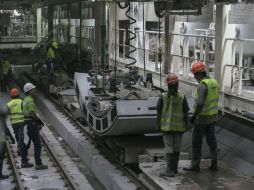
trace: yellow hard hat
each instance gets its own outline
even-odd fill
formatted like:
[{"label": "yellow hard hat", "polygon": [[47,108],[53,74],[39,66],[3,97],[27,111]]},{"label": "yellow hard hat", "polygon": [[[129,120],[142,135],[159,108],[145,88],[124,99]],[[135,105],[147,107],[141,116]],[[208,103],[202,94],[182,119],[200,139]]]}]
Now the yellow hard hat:
[{"label": "yellow hard hat", "polygon": [[51,46],[56,47],[54,48],[58,48],[58,43],[56,41],[52,41]]}]

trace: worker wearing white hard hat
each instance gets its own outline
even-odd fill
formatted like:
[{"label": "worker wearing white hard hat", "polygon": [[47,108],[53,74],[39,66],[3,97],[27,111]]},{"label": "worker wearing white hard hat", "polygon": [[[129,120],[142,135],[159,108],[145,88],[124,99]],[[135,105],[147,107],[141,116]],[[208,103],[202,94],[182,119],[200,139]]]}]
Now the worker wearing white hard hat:
[{"label": "worker wearing white hard hat", "polygon": [[49,167],[47,165],[43,165],[41,159],[41,143],[39,131],[43,128],[43,123],[36,113],[36,106],[34,100],[35,95],[36,97],[36,89],[35,91],[36,86],[31,83],[26,83],[23,88],[25,93],[26,93],[26,97],[23,101],[23,109],[26,125],[27,123],[27,133],[29,137],[33,142],[34,146],[34,151],[35,165],[36,163],[35,169],[39,170],[46,169]]}]

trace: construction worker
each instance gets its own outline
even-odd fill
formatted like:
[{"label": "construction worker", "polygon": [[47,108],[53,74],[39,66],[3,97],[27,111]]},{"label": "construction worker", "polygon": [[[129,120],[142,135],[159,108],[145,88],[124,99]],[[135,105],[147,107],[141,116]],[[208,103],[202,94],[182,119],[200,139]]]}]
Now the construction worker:
[{"label": "construction worker", "polygon": [[2,93],[0,93],[0,180],[1,180],[9,178],[9,176],[2,173],[4,157],[5,157],[6,147],[6,137],[8,136],[13,144],[15,144],[15,139],[13,138],[5,121],[6,117],[8,113],[8,110],[6,104],[7,98],[8,98],[6,94]]},{"label": "construction worker", "polygon": [[60,64],[59,66],[60,57],[58,53],[58,43],[54,40],[52,40],[52,41],[49,48],[47,52],[47,63],[46,61],[47,68],[49,81],[53,81],[54,79],[53,80],[54,76],[54,73],[57,68],[59,68]]},{"label": "construction worker", "polygon": [[59,62],[60,61],[60,57],[58,51],[58,47],[59,49],[58,42],[57,44],[56,40],[52,40],[52,41],[49,48],[47,52],[47,62],[50,63],[49,68],[54,71],[55,67]]},{"label": "construction worker", "polygon": [[10,122],[13,128],[13,130],[15,134],[16,142],[17,140],[18,151],[20,154],[22,159],[21,162],[21,168],[24,168],[33,167],[33,164],[29,163],[27,157],[28,153],[26,144],[24,142],[24,128],[25,124],[24,115],[22,109],[22,104],[23,100],[19,97],[19,92],[16,88],[12,88],[9,93],[12,99],[7,103],[7,106],[9,110],[10,118]]},{"label": "construction worker", "polygon": [[50,59],[55,59],[57,55],[58,43],[54,40],[52,40],[52,41],[49,48],[47,52],[47,58]]},{"label": "construction worker", "polygon": [[26,93],[26,97],[23,101],[23,111],[25,118],[25,122],[27,126],[27,134],[32,141],[34,145],[34,155],[36,166],[35,165],[35,169],[39,170],[46,169],[49,167],[47,165],[43,165],[41,159],[41,141],[39,132],[43,126],[43,122],[40,119],[36,113],[36,106],[34,100],[35,95],[36,97],[36,87],[31,83],[26,83],[24,86],[24,92]]},{"label": "construction worker", "polygon": [[184,170],[189,171],[200,171],[201,152],[203,137],[205,136],[210,149],[211,157],[211,164],[209,168],[214,171],[217,171],[217,143],[215,133],[215,124],[217,120],[218,110],[218,84],[216,80],[211,78],[207,75],[205,70],[206,68],[202,61],[198,61],[192,65],[192,73],[194,74],[194,78],[199,82],[197,89],[196,96],[193,109],[194,113],[191,119],[191,123],[193,123],[194,127],[192,143],[192,157],[191,166],[188,168],[184,168]]},{"label": "construction worker", "polygon": [[10,62],[8,58],[8,55],[6,54],[4,54],[3,59],[3,85],[4,85],[3,87],[6,92],[6,89],[8,82],[10,71]]},{"label": "construction worker", "polygon": [[158,126],[163,133],[163,140],[165,145],[166,165],[166,171],[160,174],[161,176],[174,177],[177,172],[178,164],[179,160],[182,137],[183,133],[187,130],[188,116],[189,107],[186,99],[184,95],[178,92],[179,80],[177,75],[173,73],[167,75],[165,82],[168,86],[168,92],[162,93],[162,94],[158,102],[157,107],[158,117],[157,115]]}]

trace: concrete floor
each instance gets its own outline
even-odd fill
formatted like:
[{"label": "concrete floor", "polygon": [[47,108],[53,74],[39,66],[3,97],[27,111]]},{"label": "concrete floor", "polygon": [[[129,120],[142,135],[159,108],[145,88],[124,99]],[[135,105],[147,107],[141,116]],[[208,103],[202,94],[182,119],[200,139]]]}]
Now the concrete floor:
[{"label": "concrete floor", "polygon": [[202,160],[201,167],[201,172],[185,172],[182,168],[190,165],[190,160],[181,160],[179,163],[179,172],[176,176],[171,178],[167,177],[160,177],[159,174],[160,172],[164,171],[166,166],[164,162],[158,162],[142,163],[139,165],[141,170],[144,172],[148,180],[158,186],[158,189],[165,190],[171,190],[175,189],[180,190],[222,190],[224,189],[237,190],[241,189],[246,190],[252,190],[254,185],[254,180],[246,176],[241,174],[237,171],[232,169],[222,162],[219,162],[219,171],[215,172],[209,170],[208,167],[210,163],[210,160]]}]

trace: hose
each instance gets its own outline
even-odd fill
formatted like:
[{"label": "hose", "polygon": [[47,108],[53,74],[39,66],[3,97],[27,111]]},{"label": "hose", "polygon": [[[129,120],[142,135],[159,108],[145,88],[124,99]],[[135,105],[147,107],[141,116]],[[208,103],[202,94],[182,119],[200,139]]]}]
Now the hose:
[{"label": "hose", "polygon": [[133,64],[134,66],[137,61],[134,57],[131,56],[132,53],[136,52],[136,47],[131,44],[131,41],[135,39],[136,37],[136,36],[135,32],[131,31],[131,25],[135,24],[136,22],[136,20],[132,17],[130,15],[131,6],[130,2],[124,2],[126,3],[122,6],[119,2],[118,5],[121,9],[123,9],[127,8],[127,10],[125,14],[128,19],[129,17],[130,22],[125,27],[126,32],[127,36],[125,43],[125,45],[130,47],[130,49],[125,55],[125,57],[131,59],[131,63],[126,64],[126,66],[125,67],[131,70],[133,70],[133,68],[131,67]]}]

